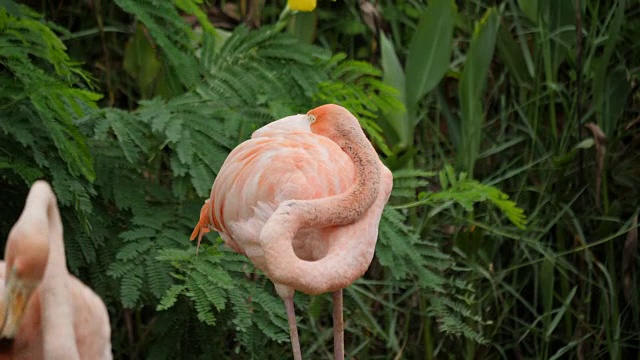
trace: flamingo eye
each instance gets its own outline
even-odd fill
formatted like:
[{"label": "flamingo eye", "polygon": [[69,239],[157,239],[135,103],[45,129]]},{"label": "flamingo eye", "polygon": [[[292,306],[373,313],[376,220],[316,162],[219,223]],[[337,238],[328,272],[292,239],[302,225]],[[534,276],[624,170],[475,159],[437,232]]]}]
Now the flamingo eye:
[{"label": "flamingo eye", "polygon": [[308,119],[310,123],[314,123],[316,121],[316,117],[315,115],[307,114]]}]

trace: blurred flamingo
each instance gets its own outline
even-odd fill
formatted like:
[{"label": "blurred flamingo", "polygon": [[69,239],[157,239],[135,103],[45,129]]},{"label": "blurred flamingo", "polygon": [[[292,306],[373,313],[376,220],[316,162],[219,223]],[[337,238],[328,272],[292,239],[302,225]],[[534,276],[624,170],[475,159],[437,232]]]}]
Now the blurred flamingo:
[{"label": "blurred flamingo", "polygon": [[203,234],[213,229],[218,231],[228,246],[237,252],[245,255],[274,282],[277,293],[283,298],[288,318],[294,359],[301,359],[301,354],[294,311],[293,297],[295,289],[312,295],[333,291],[334,351],[335,359],[344,359],[342,290],[364,274],[373,258],[381,214],[392,188],[392,175],[380,160],[361,128],[357,119],[346,108],[330,104],[313,109],[305,115],[290,116],[271,123],[254,132],[251,139],[241,144],[230,153],[214,182],[210,197],[202,207],[199,222],[191,237],[192,241],[197,235],[199,245]]},{"label": "blurred flamingo", "polygon": [[43,181],[36,181],[32,187],[27,198],[23,212],[9,234],[5,250],[5,261],[0,261],[0,276],[5,280],[0,283],[0,313],[2,345],[0,359],[61,359],[69,360],[78,359],[111,359],[110,326],[107,310],[101,299],[89,288],[67,271],[63,239],[63,229],[55,195],[48,184]]}]

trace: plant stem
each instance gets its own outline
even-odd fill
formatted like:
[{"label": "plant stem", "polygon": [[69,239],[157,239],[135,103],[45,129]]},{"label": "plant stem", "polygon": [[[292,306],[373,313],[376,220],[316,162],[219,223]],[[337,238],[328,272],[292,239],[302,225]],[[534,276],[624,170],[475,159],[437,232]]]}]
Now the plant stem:
[{"label": "plant stem", "polygon": [[431,322],[426,310],[427,307],[425,295],[421,293],[419,297],[419,302],[420,312],[422,316],[423,322],[423,338],[424,348],[425,360],[433,360],[433,341],[431,331]]}]

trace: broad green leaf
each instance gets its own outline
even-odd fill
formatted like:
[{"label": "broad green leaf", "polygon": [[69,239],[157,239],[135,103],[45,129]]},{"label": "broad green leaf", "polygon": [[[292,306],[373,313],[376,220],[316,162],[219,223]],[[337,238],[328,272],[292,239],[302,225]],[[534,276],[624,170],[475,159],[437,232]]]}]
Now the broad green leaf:
[{"label": "broad green leaf", "polygon": [[134,35],[125,46],[123,62],[123,68],[131,77],[135,79],[143,98],[149,98],[153,96],[153,83],[157,76],[161,65],[156,56],[155,51],[147,35],[143,26],[139,24]]},{"label": "broad green leaf", "polygon": [[549,24],[539,24],[548,28],[551,33],[542,32],[542,36],[549,36],[551,48],[551,56],[553,76],[552,77],[553,81],[557,81],[559,67],[563,64],[566,57],[572,57],[576,52],[575,48],[576,44],[576,18],[574,0],[558,0],[550,1],[548,0],[540,6],[544,6],[545,18],[549,17]]},{"label": "broad green leaf", "polygon": [[561,42],[560,46],[571,52],[575,52],[576,33],[575,29],[576,23],[576,12],[573,0],[556,0],[548,2],[548,9],[551,21],[550,28],[554,33],[553,37],[559,42]]},{"label": "broad green leaf", "polygon": [[[381,61],[382,68],[384,73],[383,78],[384,83],[398,90],[397,98],[402,104],[406,104],[405,81],[405,75],[399,60],[396,55],[395,49],[392,42],[381,32],[380,35]],[[406,148],[411,141],[414,126],[407,112],[392,111],[384,113],[384,117],[388,122],[391,128],[395,130],[397,137],[399,141],[397,145],[401,149]]]},{"label": "broad green leaf", "polygon": [[528,19],[534,23],[536,23],[538,18],[539,10],[538,8],[539,6],[538,0],[518,0],[518,4],[524,14]]},{"label": "broad green leaf", "polygon": [[610,73],[611,57],[616,46],[620,34],[620,30],[625,16],[624,12],[626,4],[626,0],[619,0],[616,7],[612,9],[613,17],[608,27],[605,32],[608,38],[601,57],[596,62],[596,68],[593,81],[593,102],[597,110],[596,113],[599,127],[603,130],[608,137],[612,135],[611,132],[614,128],[612,123],[609,123],[610,119],[606,118],[608,111],[604,108],[608,106],[605,102],[607,102],[611,94],[612,84],[607,84],[609,80],[608,74]]},{"label": "broad green leaf", "polygon": [[612,136],[618,127],[618,122],[624,111],[630,89],[630,85],[627,78],[627,74],[624,68],[616,68],[607,76],[603,93],[603,97],[600,110],[601,122],[601,128],[608,137]]},{"label": "broad green leaf", "polygon": [[530,84],[532,79],[526,65],[525,57],[520,48],[506,27],[500,27],[497,40],[498,56],[504,61],[510,72],[515,78],[519,85]]},{"label": "broad green leaf", "polygon": [[465,63],[459,87],[460,105],[462,112],[461,150],[458,154],[458,166],[465,170],[468,174],[472,175],[482,139],[481,129],[484,124],[484,116],[481,100],[494,52],[499,22],[498,14],[495,8],[490,8],[476,25]]},{"label": "broad green leaf", "polygon": [[410,108],[437,85],[445,75],[449,66],[452,48],[454,21],[456,10],[455,3],[451,0],[433,0],[427,8],[421,15],[417,28],[410,44],[406,67],[406,77],[412,80],[407,82],[406,87],[407,104]]}]

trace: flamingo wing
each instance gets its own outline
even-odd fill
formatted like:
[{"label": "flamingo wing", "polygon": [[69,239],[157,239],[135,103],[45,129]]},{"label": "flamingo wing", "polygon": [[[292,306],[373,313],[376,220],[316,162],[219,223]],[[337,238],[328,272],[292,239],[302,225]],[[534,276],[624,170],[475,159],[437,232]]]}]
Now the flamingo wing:
[{"label": "flamingo wing", "polygon": [[[276,121],[256,131],[251,139],[241,144],[232,151],[221,168],[212,189],[210,203],[212,224],[231,248],[250,257],[256,266],[264,270],[259,240],[260,229],[283,200],[305,200],[333,196],[349,190],[353,185],[355,171],[352,161],[337,144],[325,137],[312,133],[304,115],[297,115]],[[317,246],[305,246],[301,241],[297,246],[301,256],[311,258],[319,256]],[[318,232],[306,231],[299,238],[320,239]]]}]

